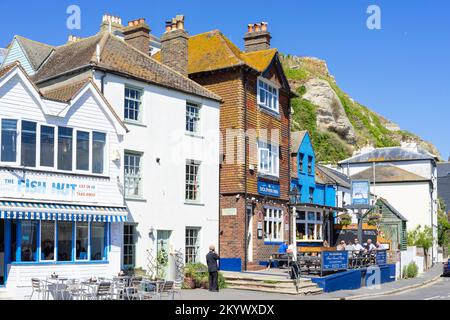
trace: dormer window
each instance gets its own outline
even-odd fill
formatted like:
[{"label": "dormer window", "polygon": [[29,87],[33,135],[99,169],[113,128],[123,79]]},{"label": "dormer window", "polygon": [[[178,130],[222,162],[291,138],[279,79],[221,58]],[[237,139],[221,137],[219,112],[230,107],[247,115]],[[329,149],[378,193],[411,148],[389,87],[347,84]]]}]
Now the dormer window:
[{"label": "dormer window", "polygon": [[267,81],[258,78],[258,102],[259,106],[275,113],[279,114],[279,90]]}]

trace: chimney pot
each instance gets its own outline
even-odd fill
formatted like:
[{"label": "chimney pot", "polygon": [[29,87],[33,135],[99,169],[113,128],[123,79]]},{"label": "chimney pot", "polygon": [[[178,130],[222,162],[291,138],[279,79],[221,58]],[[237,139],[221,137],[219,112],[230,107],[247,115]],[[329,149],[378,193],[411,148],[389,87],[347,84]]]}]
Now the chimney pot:
[{"label": "chimney pot", "polygon": [[268,23],[266,22],[262,22],[261,25],[261,30],[264,31],[268,31]]},{"label": "chimney pot", "polygon": [[172,29],[172,22],[170,21],[166,21],[166,32],[170,32]]},{"label": "chimney pot", "polygon": [[261,25],[262,24],[258,23],[256,24],[255,25],[255,32],[260,32],[261,30]]},{"label": "chimney pot", "polygon": [[253,32],[254,26],[254,24],[248,24],[248,33],[249,33]]},{"label": "chimney pot", "polygon": [[188,77],[188,41],[189,37],[187,33],[184,29],[184,16],[178,14],[176,17],[166,22],[166,31],[161,38],[161,62],[176,71]]},{"label": "chimney pot", "polygon": [[122,30],[123,35],[126,42],[132,46],[146,54],[150,54],[150,28],[145,22],[145,18],[140,18],[128,22],[128,26]]},{"label": "chimney pot", "polygon": [[245,51],[248,52],[258,51],[270,49],[271,36],[268,30],[268,22],[262,22],[260,23],[252,24],[248,24],[248,31],[245,35],[244,39],[245,43]]}]

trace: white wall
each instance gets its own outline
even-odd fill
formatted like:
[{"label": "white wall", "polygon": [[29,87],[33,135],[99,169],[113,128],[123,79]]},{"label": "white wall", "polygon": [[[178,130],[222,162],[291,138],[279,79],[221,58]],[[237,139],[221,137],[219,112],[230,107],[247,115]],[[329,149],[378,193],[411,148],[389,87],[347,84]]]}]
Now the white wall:
[{"label": "white wall", "polygon": [[[143,198],[139,200],[126,199],[134,222],[138,223],[137,229],[138,235],[136,265],[147,270],[147,250],[152,250],[156,257],[156,239],[151,239],[148,232],[152,226],[157,230],[173,230],[170,242],[173,249],[185,251],[185,227],[200,227],[200,261],[204,263],[209,244],[218,245],[219,183],[219,147],[220,133],[219,129],[220,113],[219,103],[167,89],[121,78],[114,75],[108,75],[105,80],[105,95],[121,118],[124,118],[124,98],[125,84],[136,86],[144,91],[142,99],[143,120],[141,125],[126,123],[130,131],[125,137],[124,150],[143,152]],[[187,159],[201,161],[201,205],[185,205],[185,167]],[[202,104],[201,114],[202,132],[201,137],[194,137],[185,135],[186,107],[186,100]],[[100,78],[103,74],[96,74],[97,82],[100,88]]]}]

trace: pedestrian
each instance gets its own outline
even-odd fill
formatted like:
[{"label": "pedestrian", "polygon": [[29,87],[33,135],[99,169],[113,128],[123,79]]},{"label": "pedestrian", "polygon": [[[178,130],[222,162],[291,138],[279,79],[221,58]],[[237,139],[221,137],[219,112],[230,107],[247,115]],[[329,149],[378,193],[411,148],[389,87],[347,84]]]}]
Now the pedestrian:
[{"label": "pedestrian", "polygon": [[214,292],[219,292],[218,283],[218,264],[219,256],[215,251],[215,246],[211,245],[209,249],[211,249],[210,250],[206,257],[209,275],[209,291]]}]

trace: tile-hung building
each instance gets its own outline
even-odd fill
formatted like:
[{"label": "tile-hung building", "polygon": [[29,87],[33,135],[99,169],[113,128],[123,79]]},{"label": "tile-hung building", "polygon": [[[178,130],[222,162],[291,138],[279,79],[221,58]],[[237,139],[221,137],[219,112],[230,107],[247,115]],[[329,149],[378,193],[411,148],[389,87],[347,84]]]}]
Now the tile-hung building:
[{"label": "tile-hung building", "polygon": [[[148,250],[155,258],[158,252],[166,255],[178,249],[185,253],[187,262],[204,262],[210,244],[218,245],[219,179],[219,136],[220,97],[181,74],[149,57],[150,29],[143,19],[131,21],[127,27],[120,26],[120,20],[105,17],[102,25],[103,31],[91,37],[83,39],[71,38],[72,42],[52,49],[50,54],[34,74],[33,81],[45,92],[53,90],[54,86],[69,84],[91,77],[129,130],[123,142],[124,154],[120,159],[124,169],[123,197],[129,212],[129,221],[123,228],[123,249],[122,268],[148,268]],[[183,35],[173,33],[166,43],[168,47],[187,40]],[[169,263],[165,273],[170,279],[174,274],[174,260],[169,255]],[[113,20],[109,27],[104,26],[108,19]]]},{"label": "tile-hung building", "polygon": [[[363,150],[358,154],[339,163],[340,170],[355,180],[369,180],[371,184],[371,193],[383,198],[404,215],[407,220],[407,230],[411,231],[418,226],[430,226],[433,230],[435,239],[437,239],[437,164],[437,158],[416,145],[405,144],[400,147],[369,149]],[[437,262],[437,241],[431,251],[431,261]]]},{"label": "tile-hung building", "polygon": [[[221,266],[222,270],[237,270],[258,268],[267,261],[271,254],[278,251],[279,244],[285,240],[289,240],[290,215],[288,205],[289,195],[289,167],[290,101],[292,94],[281,65],[277,50],[270,47],[271,36],[267,29],[267,23],[249,25],[249,29],[245,36],[245,51],[240,49],[220,32],[216,30],[189,37],[188,46],[188,55],[175,56],[164,54],[166,36],[161,37],[162,51],[155,58],[175,68],[187,64],[189,77],[223,98],[220,126],[222,135],[222,155],[220,189],[220,244]],[[168,31],[172,27],[168,22]]]},{"label": "tile-hung building", "polygon": [[120,159],[123,155],[121,144],[127,129],[90,78],[68,85],[57,86],[53,90],[42,92],[30,80],[26,72],[17,62],[0,69],[0,276],[0,286],[5,286],[13,293],[25,286],[30,287],[32,277],[45,278],[54,273],[63,276],[87,277],[94,276],[112,276],[121,270],[122,234],[123,223],[128,217],[119,185],[123,184],[123,174]]},{"label": "tile-hung building", "polygon": [[337,172],[332,169],[318,165],[316,165],[316,159],[310,136],[306,130],[299,132],[295,132],[291,134],[291,190],[297,190],[298,198],[295,205],[296,213],[296,221],[295,230],[297,245],[300,251],[323,246],[325,239],[329,243],[333,243],[334,227],[337,216],[342,210],[345,200],[350,192],[350,187],[348,181]]}]

